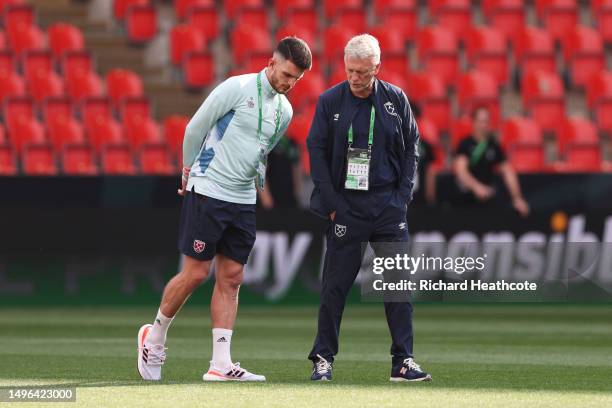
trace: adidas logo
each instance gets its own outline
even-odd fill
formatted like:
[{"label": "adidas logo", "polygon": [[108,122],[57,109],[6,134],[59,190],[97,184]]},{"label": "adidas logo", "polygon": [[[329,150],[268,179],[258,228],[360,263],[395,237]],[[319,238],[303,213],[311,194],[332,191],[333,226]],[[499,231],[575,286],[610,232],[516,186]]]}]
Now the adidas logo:
[{"label": "adidas logo", "polygon": [[218,339],[217,342],[227,342],[226,338],[224,337],[222,337]]}]

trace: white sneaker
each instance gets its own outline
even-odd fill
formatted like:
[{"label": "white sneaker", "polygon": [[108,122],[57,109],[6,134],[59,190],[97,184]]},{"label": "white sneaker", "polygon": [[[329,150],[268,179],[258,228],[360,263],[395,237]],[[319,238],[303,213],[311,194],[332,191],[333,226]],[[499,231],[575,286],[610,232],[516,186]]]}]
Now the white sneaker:
[{"label": "white sneaker", "polygon": [[265,376],[252,373],[241,367],[239,362],[234,364],[227,370],[220,370],[213,366],[212,361],[208,372],[203,375],[203,381],[208,381],[266,381]]},{"label": "white sneaker", "polygon": [[152,380],[156,381],[161,380],[161,367],[164,363],[166,357],[164,345],[145,345],[145,340],[150,330],[153,326],[150,324],[145,324],[139,330],[137,339],[138,345],[138,358],[137,365],[138,371],[143,380]]}]

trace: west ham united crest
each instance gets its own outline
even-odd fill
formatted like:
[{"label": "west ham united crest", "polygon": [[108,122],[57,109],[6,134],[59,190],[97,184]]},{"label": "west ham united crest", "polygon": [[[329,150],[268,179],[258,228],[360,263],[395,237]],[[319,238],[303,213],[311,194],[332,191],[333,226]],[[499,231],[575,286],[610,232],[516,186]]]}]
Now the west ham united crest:
[{"label": "west ham united crest", "polygon": [[194,240],[193,247],[194,251],[197,253],[201,253],[204,251],[205,247],[206,244],[202,241],[198,240]]},{"label": "west ham united crest", "polygon": [[392,102],[388,102],[384,104],[385,110],[391,115],[397,116],[397,113],[395,107]]},{"label": "west ham united crest", "polygon": [[343,237],[345,234],[347,230],[347,227],[343,225],[337,224],[335,224],[335,228],[334,230],[337,237]]}]

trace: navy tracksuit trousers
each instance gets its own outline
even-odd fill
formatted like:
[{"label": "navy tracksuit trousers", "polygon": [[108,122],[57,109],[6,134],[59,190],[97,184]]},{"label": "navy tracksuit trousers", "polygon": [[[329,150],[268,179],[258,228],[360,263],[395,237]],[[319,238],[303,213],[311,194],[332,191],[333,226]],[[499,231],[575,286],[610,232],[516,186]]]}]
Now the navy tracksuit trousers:
[{"label": "navy tracksuit trousers", "polygon": [[[317,354],[331,362],[338,351],[338,342],[340,326],[347,295],[358,274],[363,256],[362,249],[362,242],[408,242],[408,232],[406,220],[406,209],[389,204],[376,218],[355,217],[349,213],[337,213],[334,222],[330,221],[327,230],[327,247],[324,264],[318,321],[318,329],[314,344],[308,358],[317,361]],[[391,352],[394,365],[408,357],[412,357],[413,345],[412,316],[412,305],[408,302],[385,302],[384,307],[392,341]]]}]

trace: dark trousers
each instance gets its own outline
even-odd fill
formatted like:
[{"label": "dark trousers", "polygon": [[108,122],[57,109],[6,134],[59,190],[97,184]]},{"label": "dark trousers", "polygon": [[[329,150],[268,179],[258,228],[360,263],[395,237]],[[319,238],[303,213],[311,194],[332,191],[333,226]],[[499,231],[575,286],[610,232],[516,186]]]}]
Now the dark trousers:
[{"label": "dark trousers", "polygon": [[[330,221],[327,231],[327,247],[324,264],[318,321],[318,329],[314,344],[308,358],[315,361],[318,354],[331,362],[338,351],[338,342],[340,326],[347,295],[358,274],[363,256],[362,243],[369,242],[408,242],[408,234],[405,209],[389,205],[378,217],[371,219],[364,217],[356,217],[349,214],[337,214],[334,222]],[[408,302],[384,302],[386,316],[392,339],[391,352],[394,364],[408,357],[412,357],[413,345],[412,316],[412,305]]]}]

